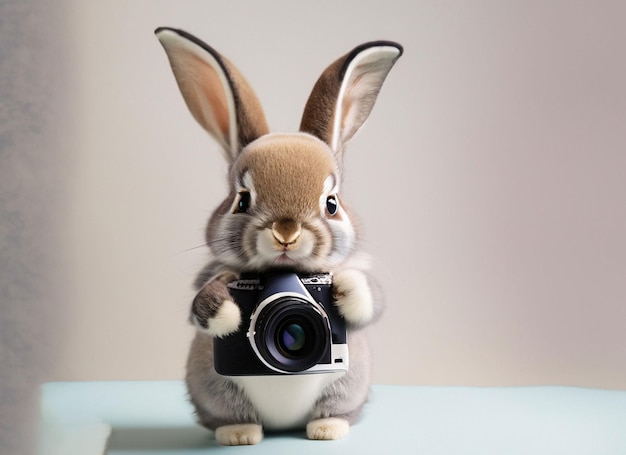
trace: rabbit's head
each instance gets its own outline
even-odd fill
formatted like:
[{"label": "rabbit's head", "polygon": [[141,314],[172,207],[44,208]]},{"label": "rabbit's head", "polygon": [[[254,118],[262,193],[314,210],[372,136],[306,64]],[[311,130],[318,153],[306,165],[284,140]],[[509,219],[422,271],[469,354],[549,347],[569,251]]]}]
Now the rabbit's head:
[{"label": "rabbit's head", "polygon": [[348,258],[355,251],[357,235],[348,210],[340,196],[343,147],[354,135],[369,115],[385,77],[402,52],[401,45],[382,41],[363,44],[330,65],[319,78],[307,102],[298,133],[270,133],[260,103],[249,85],[232,64],[209,46],[184,31],[160,27],[156,33],[166,52],[182,95],[193,116],[219,143],[230,166],[229,175],[230,193],[211,216],[206,233],[207,242],[217,261],[236,272],[255,271],[286,267],[301,271],[330,271]]}]

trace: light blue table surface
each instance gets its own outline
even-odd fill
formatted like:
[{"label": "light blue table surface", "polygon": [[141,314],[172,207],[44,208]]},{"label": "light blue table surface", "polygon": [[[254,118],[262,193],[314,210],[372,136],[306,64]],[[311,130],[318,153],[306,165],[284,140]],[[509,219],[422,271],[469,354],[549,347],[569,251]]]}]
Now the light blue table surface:
[{"label": "light blue table surface", "polygon": [[431,455],[477,454],[626,455],[626,391],[555,387],[488,388],[395,386],[375,385],[361,421],[353,427],[348,437],[338,441],[308,441],[303,432],[267,435],[258,446],[221,447],[216,444],[212,433],[196,425],[183,383],[179,381],[151,381],[147,382],[72,382],[49,383],[42,386],[40,447],[44,455],[107,454],[111,455],[228,453],[233,454],[408,454]]}]

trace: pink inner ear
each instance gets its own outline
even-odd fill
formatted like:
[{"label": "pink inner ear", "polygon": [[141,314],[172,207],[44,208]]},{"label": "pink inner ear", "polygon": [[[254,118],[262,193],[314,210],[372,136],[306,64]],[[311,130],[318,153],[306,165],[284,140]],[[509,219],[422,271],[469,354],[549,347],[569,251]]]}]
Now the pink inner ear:
[{"label": "pink inner ear", "polygon": [[338,152],[356,133],[368,117],[374,105],[381,87],[388,73],[401,53],[396,47],[388,46],[371,47],[362,52],[351,61],[345,73],[339,92],[332,132],[332,138],[331,147]]},{"label": "pink inner ear", "polygon": [[[222,134],[222,140],[229,143],[229,124],[230,120],[229,115],[229,111],[226,96],[223,90],[217,89],[216,88],[222,85],[221,81],[217,73],[210,67],[206,67],[205,74],[203,78],[202,90],[203,90],[206,98],[209,102],[208,108],[211,112],[216,126]],[[212,105],[214,109],[210,109]]]},{"label": "pink inner ear", "polygon": [[334,148],[338,148],[338,144],[344,143],[344,137],[346,136],[347,124],[347,114],[350,110],[351,106],[350,100],[346,97],[342,102],[341,106],[341,110],[340,129],[337,131],[333,131],[333,139],[332,144]]},{"label": "pink inner ear", "polygon": [[187,52],[175,50],[171,52],[176,57],[171,60],[174,73],[182,95],[189,109],[196,120],[225,147],[229,147],[229,127],[230,123],[228,103],[221,80],[216,70],[200,57]]}]

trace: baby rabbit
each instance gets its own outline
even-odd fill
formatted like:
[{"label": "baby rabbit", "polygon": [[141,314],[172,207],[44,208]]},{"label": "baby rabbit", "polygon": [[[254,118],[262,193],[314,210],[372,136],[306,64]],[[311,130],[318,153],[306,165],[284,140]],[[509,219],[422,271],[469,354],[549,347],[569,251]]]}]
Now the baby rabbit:
[{"label": "baby rabbit", "polygon": [[[306,105],[298,133],[270,133],[260,103],[249,85],[231,63],[209,46],[185,31],[160,27],[155,32],[165,50],[181,93],[194,118],[218,141],[229,164],[229,194],[210,217],[205,238],[214,259],[202,270],[195,284],[199,291],[192,304],[190,319],[197,329],[188,357],[186,383],[200,423],[215,432],[218,443],[226,445],[256,444],[263,438],[263,431],[305,428],[309,439],[337,439],[345,436],[367,399],[370,382],[370,354],[364,328],[378,318],[383,310],[381,297],[368,273],[368,257],[358,250],[359,235],[352,214],[339,195],[343,172],[342,159],[345,146],[368,117],[384,80],[403,50],[399,44],[383,41],[364,43],[337,60],[326,69],[316,83]],[[274,269],[288,269],[299,273],[330,272],[333,276],[333,296],[339,312],[346,322],[349,365],[347,372],[327,374],[293,374],[258,376],[221,376],[214,370],[213,341],[245,329],[239,308],[229,293],[227,284],[245,273],[259,273]]]}]

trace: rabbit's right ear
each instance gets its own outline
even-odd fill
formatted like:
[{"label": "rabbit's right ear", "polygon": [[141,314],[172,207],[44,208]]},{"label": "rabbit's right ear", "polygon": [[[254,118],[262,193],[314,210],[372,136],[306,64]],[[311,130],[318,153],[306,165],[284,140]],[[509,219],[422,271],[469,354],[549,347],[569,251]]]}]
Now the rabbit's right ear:
[{"label": "rabbit's right ear", "polygon": [[257,138],[269,132],[264,113],[259,101],[250,86],[230,62],[205,43],[184,31],[170,28],[161,27],[154,31],[165,50],[181,93],[194,118],[220,143],[231,165],[242,148]]},{"label": "rabbit's right ear", "polygon": [[330,65],[322,74],[316,83],[306,104],[300,127],[301,131],[312,134],[327,143],[338,157],[342,156],[346,143],[353,137],[368,117],[373,107],[384,80],[396,61],[403,54],[403,47],[397,43],[388,41],[375,41],[362,44]]}]

